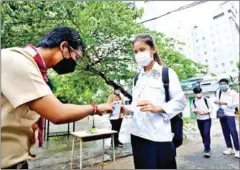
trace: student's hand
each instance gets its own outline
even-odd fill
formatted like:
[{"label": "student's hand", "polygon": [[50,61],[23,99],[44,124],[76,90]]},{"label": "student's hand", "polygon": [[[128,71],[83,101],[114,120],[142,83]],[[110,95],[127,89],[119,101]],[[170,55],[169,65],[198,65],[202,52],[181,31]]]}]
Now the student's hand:
[{"label": "student's hand", "polygon": [[194,112],[193,110],[193,113],[198,114],[200,114],[200,112],[195,110]]},{"label": "student's hand", "polygon": [[160,112],[164,112],[162,108],[159,106],[155,106],[151,103],[153,102],[147,101],[139,101],[137,104],[138,107],[140,107],[140,111],[145,112],[151,112],[155,113]]},{"label": "student's hand", "polygon": [[226,103],[222,101],[219,101],[219,104],[222,105],[226,105]]},{"label": "student's hand", "polygon": [[107,103],[103,104],[101,104],[97,105],[98,109],[97,107],[97,113],[95,113],[99,115],[102,116],[104,112],[110,112],[110,114],[113,110],[112,105]]},{"label": "student's hand", "polygon": [[208,114],[208,112],[199,112],[200,115]]}]

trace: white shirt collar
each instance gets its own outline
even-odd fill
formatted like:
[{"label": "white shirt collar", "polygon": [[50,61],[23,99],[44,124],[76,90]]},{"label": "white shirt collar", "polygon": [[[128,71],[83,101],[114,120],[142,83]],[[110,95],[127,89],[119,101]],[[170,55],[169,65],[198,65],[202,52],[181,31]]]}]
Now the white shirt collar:
[{"label": "white shirt collar", "polygon": [[[160,70],[160,65],[156,62],[154,62],[154,64],[150,72],[148,73],[152,73],[154,69],[155,70]],[[143,74],[148,74],[145,70],[143,66],[142,65],[140,73]]]}]

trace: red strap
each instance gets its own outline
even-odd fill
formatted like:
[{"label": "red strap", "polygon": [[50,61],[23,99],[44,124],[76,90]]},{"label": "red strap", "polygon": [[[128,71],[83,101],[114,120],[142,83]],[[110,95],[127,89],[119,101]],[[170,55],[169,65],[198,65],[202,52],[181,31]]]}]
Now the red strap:
[{"label": "red strap", "polygon": [[90,115],[95,115],[98,109],[97,105],[93,104],[90,104],[93,108],[94,109],[92,114]]}]

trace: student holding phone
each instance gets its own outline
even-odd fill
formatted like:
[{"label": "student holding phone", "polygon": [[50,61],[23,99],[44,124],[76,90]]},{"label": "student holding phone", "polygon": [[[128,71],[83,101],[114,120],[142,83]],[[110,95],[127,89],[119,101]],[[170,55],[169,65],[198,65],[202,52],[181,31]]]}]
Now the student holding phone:
[{"label": "student holding phone", "polygon": [[141,34],[136,37],[133,43],[133,47],[135,54],[135,59],[137,63],[141,68],[141,71],[138,76],[138,80],[132,90],[133,99],[130,106],[123,106],[123,112],[134,111],[131,132],[131,140],[133,152],[134,163],[136,169],[177,169],[176,160],[176,149],[173,144],[173,134],[171,130],[171,124],[170,119],[177,115],[185,109],[186,103],[186,99],[180,85],[178,77],[174,70],[168,67],[170,101],[166,102],[165,99],[165,92],[162,80],[162,76],[163,64],[158,55],[154,41],[151,35],[145,34]]},{"label": "student holding phone", "polygon": [[[239,94],[235,91],[230,88],[228,79],[224,78],[219,81],[220,92],[217,92],[217,99],[214,103],[218,105],[219,106],[219,110],[221,109],[224,113],[220,116],[218,115],[221,125],[223,134],[227,148],[227,149],[223,151],[224,156],[225,155],[230,155],[235,154],[235,158],[240,158],[240,148],[238,134],[235,119],[235,110],[239,105]],[[235,150],[234,152],[233,148],[234,143]],[[232,138],[232,140],[231,141],[231,136]]]}]

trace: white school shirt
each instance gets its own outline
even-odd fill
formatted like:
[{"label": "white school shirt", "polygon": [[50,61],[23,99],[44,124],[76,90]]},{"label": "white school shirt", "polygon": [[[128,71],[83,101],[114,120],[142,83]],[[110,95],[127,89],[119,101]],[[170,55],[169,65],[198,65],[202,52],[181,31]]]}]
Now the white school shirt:
[{"label": "white school shirt", "polygon": [[[184,110],[186,106],[186,99],[182,90],[177,74],[169,67],[169,91],[171,100],[166,103],[165,100],[165,92],[162,81],[162,66],[155,63],[151,71],[146,73],[142,67],[142,69],[139,75],[138,80],[136,84],[133,88],[133,100],[131,106],[134,110],[133,119],[132,123],[131,134],[149,140],[159,142],[170,142],[173,138],[173,134],[171,130],[171,124],[170,119]],[[137,102],[141,100],[147,100],[151,101],[153,105],[159,106],[163,108],[166,113],[141,112],[139,108],[140,107],[136,107]]]},{"label": "white school shirt", "polygon": [[195,101],[196,109],[193,103],[192,101],[192,109],[193,111],[196,110],[204,112],[209,112],[209,114],[201,115],[197,114],[197,119],[200,120],[206,120],[210,118],[211,118],[210,115],[212,113],[213,109],[214,109],[213,104],[208,98],[206,98],[208,106],[209,106],[209,110],[208,107],[207,108],[206,104],[204,100],[204,97],[203,95],[200,99],[196,98],[195,97]]},{"label": "white school shirt", "polygon": [[[239,93],[238,93],[235,91],[230,89],[229,88],[226,92],[222,91],[220,101],[226,102],[228,104],[226,105],[222,105],[221,107],[224,111],[225,112],[225,116],[235,116],[235,108],[238,107],[239,107]],[[217,96],[216,100],[219,100],[219,91],[217,92]]]}]

